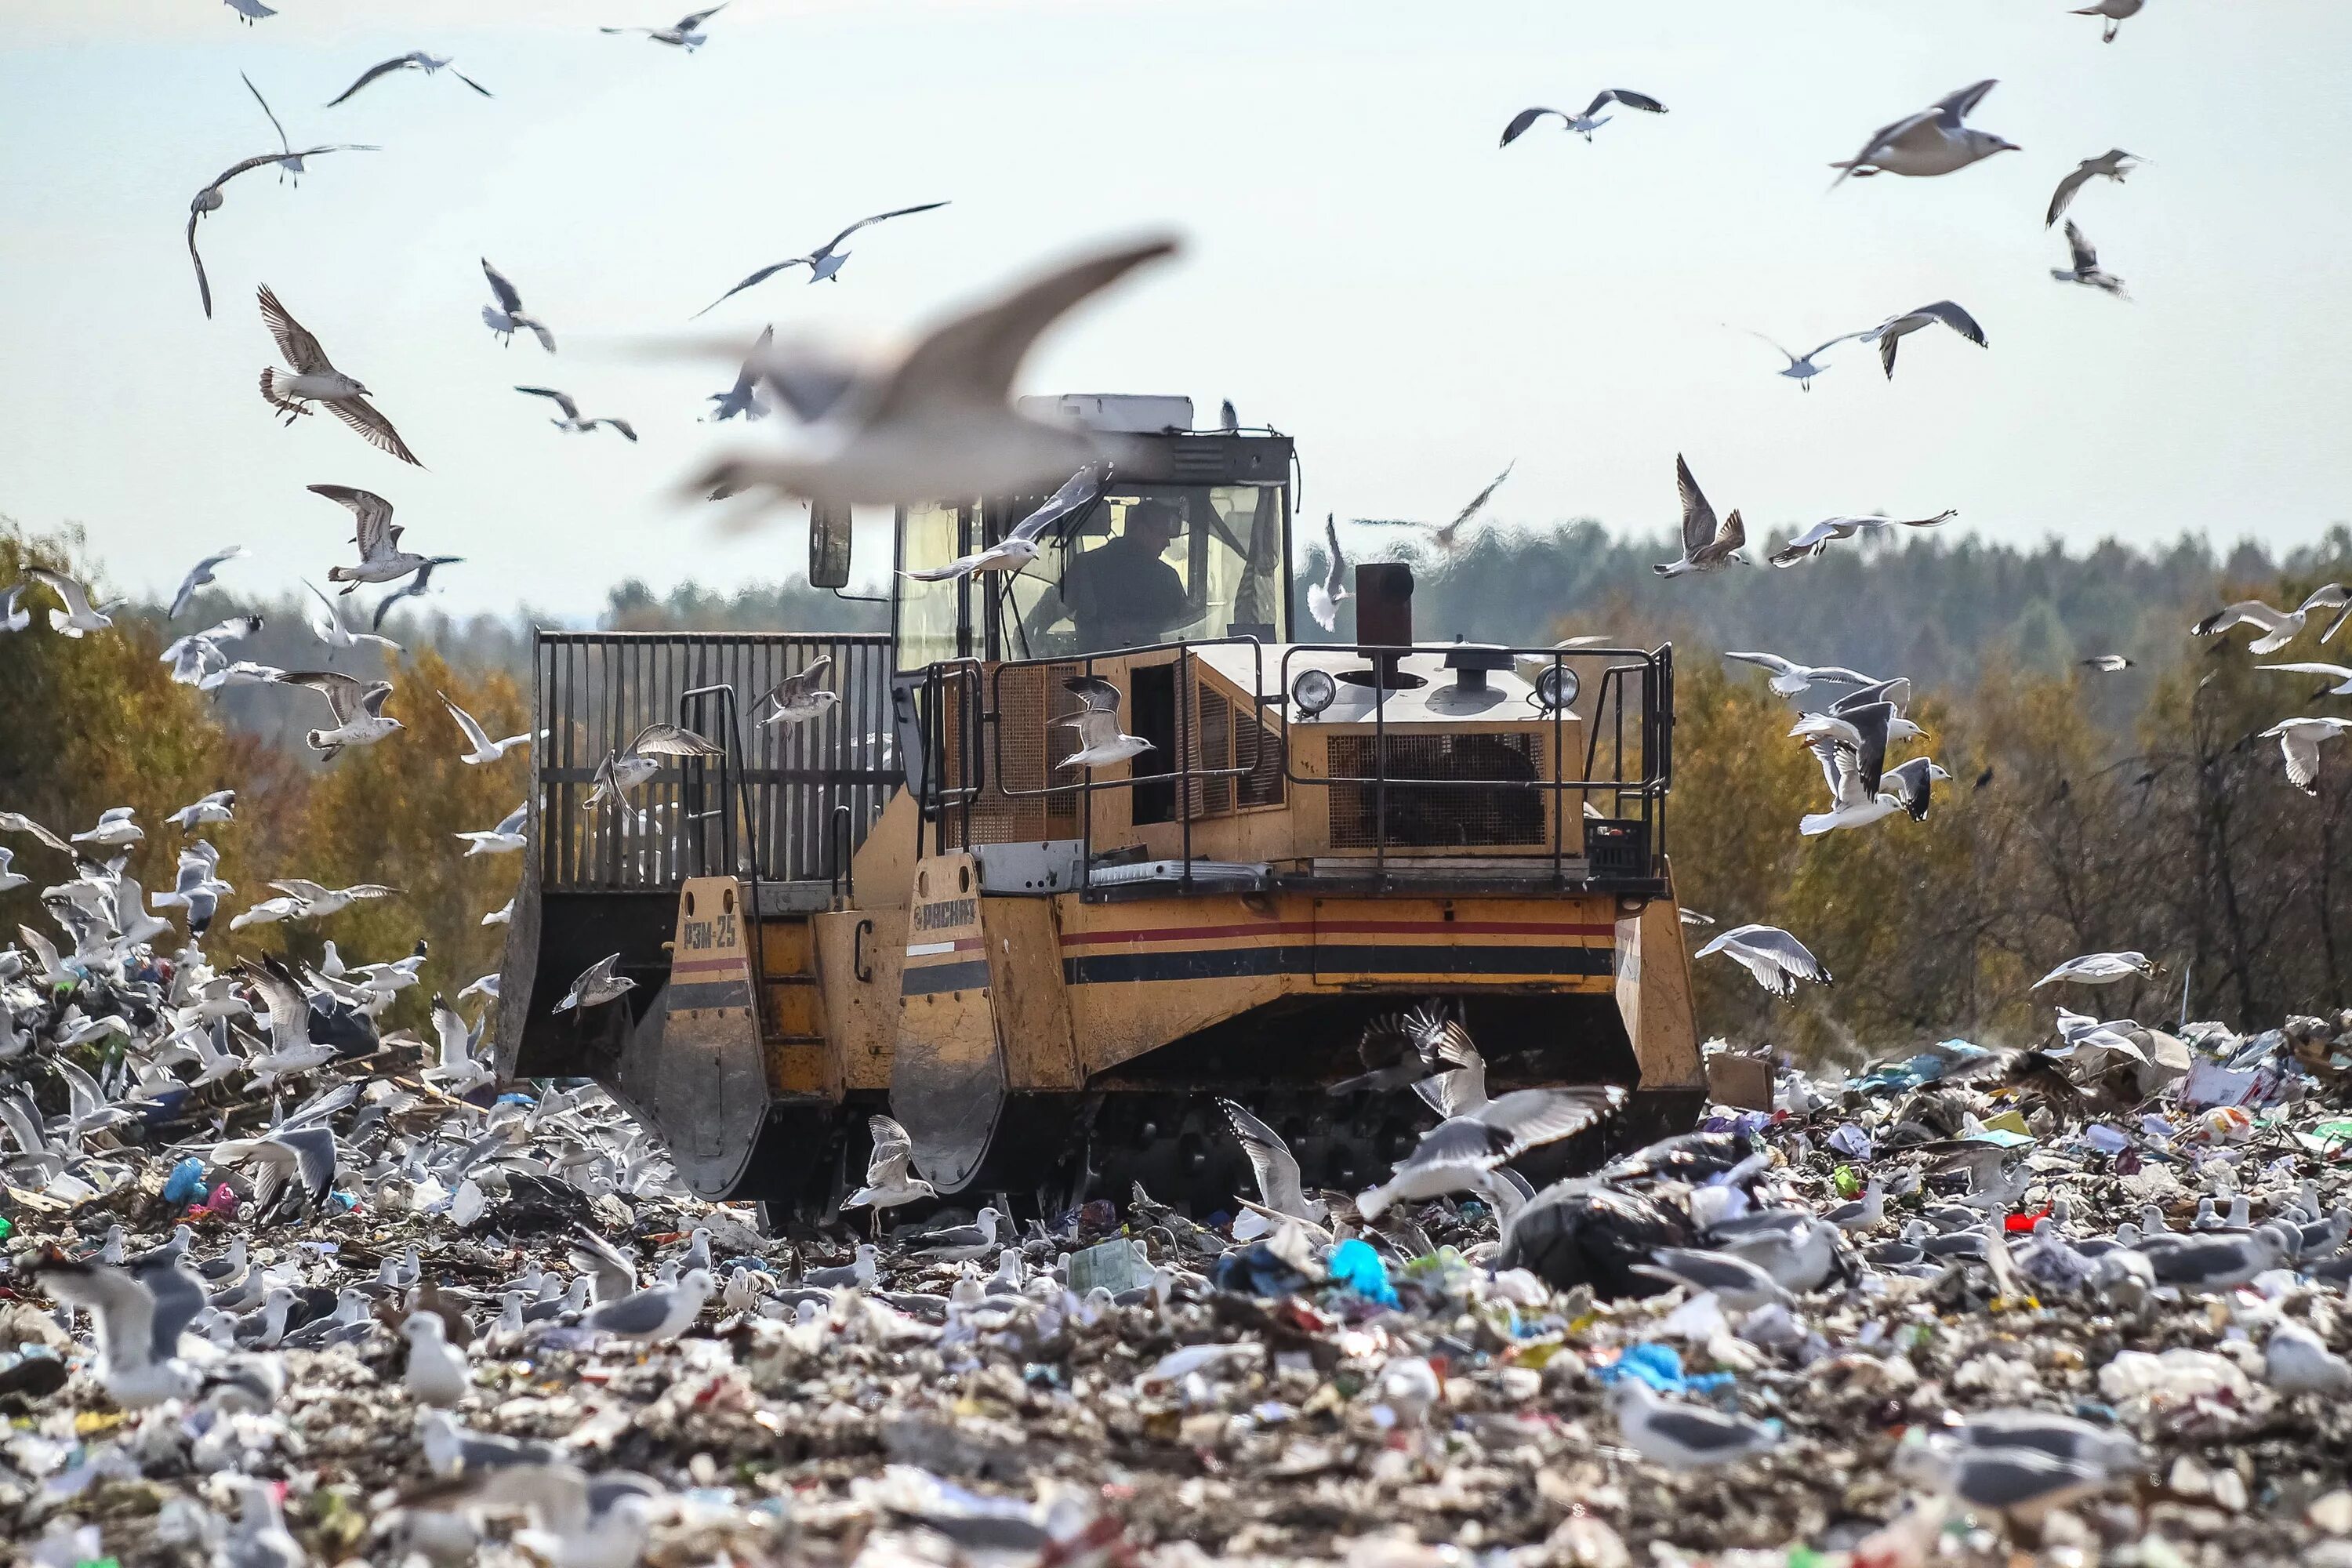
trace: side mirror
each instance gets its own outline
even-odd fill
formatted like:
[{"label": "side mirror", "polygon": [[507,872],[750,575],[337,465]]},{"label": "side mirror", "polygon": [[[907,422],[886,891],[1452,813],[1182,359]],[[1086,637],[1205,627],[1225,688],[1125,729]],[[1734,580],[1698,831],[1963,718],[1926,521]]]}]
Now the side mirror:
[{"label": "side mirror", "polygon": [[814,587],[837,589],[849,584],[852,552],[852,519],[850,507],[846,503],[812,502],[810,523],[808,580]]}]

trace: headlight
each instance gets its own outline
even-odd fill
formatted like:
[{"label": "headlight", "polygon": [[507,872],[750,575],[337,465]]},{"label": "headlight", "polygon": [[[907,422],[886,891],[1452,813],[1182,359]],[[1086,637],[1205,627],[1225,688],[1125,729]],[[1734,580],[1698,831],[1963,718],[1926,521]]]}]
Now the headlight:
[{"label": "headlight", "polygon": [[1533,700],[1547,711],[1556,711],[1571,706],[1579,694],[1580,681],[1575,671],[1564,666],[1556,665],[1540,671],[1533,684]]},{"label": "headlight", "polygon": [[1305,717],[1313,718],[1328,709],[1336,699],[1337,691],[1336,682],[1328,673],[1319,669],[1308,669],[1300,673],[1293,681],[1290,693],[1293,703]]}]

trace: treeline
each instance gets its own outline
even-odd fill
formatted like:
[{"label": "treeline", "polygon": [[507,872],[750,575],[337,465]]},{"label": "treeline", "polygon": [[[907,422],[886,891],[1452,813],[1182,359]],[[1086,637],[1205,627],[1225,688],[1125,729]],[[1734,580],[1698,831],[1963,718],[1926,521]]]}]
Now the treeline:
[{"label": "treeline", "polygon": [[[1839,552],[1785,572],[1747,568],[1663,584],[1647,571],[1664,548],[1579,523],[1546,536],[1486,535],[1454,560],[1420,565],[1420,635],[1537,644],[1578,632],[1677,644],[1678,712],[1669,843],[1682,898],[1726,924],[1762,921],[1797,932],[1838,975],[1833,990],[1775,1004],[1720,959],[1698,971],[1705,1027],[1822,1052],[1892,1052],[1950,1035],[2019,1044],[2046,1036],[2053,1000],[2104,1016],[2189,1014],[2252,1027],[2352,999],[2352,741],[2325,750],[2317,797],[2290,788],[2265,728],[2291,714],[2352,712],[2310,678],[2260,671],[2258,663],[2347,658],[2352,646],[2319,647],[2320,624],[2265,660],[2246,654],[2244,630],[2209,645],[2186,636],[2193,620],[2239,596],[2294,605],[2323,580],[2352,581],[2352,538],[2342,529],[2281,558],[2247,545],[2221,557],[2194,540],[2152,552],[2105,544],[2083,556],[1930,537]],[[132,866],[151,891],[171,882],[178,838],[162,815],[215,788],[240,790],[239,821],[210,832],[237,888],[217,929],[279,876],[395,884],[404,898],[338,914],[320,931],[278,924],[236,934],[231,951],[310,949],[331,934],[351,958],[388,959],[429,936],[428,985],[452,990],[494,965],[503,933],[478,918],[505,900],[520,866],[513,857],[463,858],[455,833],[490,826],[520,800],[530,774],[522,752],[488,769],[464,767],[443,692],[502,735],[526,726],[530,616],[453,620],[401,607],[383,627],[406,649],[328,651],[302,624],[316,599],[265,604],[213,590],[169,628],[152,606],[79,641],[46,630],[47,595],[34,595],[35,629],[0,637],[0,805],[70,832],[111,805],[135,805],[151,835]],[[1900,818],[1805,840],[1795,824],[1827,801],[1819,766],[1787,733],[1793,711],[1756,672],[1717,657],[1737,646],[1913,678],[1930,752],[1951,773],[1925,824]],[[231,687],[215,698],[172,682],[158,657],[166,638],[257,608],[269,625],[228,652],[263,663],[389,676],[405,733],[318,767],[299,746],[325,708],[311,693],[278,687]],[[637,630],[875,626],[881,609],[793,584],[719,594],[688,585],[661,596],[635,582],[615,588],[599,623]],[[2032,994],[2032,980],[2078,952],[2137,948],[2168,966],[2161,981]],[[0,530],[0,584],[17,582],[28,558],[88,574],[80,541]],[[0,897],[0,921],[45,926],[35,894],[66,869],[25,839],[9,840],[34,885]],[[2137,661],[2119,676],[2090,671],[2075,660],[2113,650]]]}]

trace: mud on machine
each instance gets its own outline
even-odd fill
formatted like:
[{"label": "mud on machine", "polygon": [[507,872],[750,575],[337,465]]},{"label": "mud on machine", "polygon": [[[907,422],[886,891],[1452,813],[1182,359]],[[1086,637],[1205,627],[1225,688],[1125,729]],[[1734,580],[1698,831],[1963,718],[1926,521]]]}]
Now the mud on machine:
[{"label": "mud on machine", "polygon": [[[1705,1097],[1685,945],[1665,847],[1673,722],[1672,648],[1537,648],[1414,641],[1409,567],[1358,567],[1354,644],[1299,639],[1291,565],[1293,443],[1276,432],[1194,432],[1186,398],[1063,398],[1070,414],[1130,435],[1133,453],[1026,572],[925,583],[894,574],[889,633],[541,633],[535,654],[536,775],[525,873],[503,959],[497,1039],[505,1072],[594,1078],[663,1133],[685,1181],[702,1196],[824,1205],[863,1177],[868,1113],[887,1108],[914,1139],[917,1170],[946,1194],[1124,1195],[1133,1177],[1164,1198],[1220,1205],[1250,1180],[1211,1097],[1241,1098],[1289,1139],[1308,1183],[1352,1190],[1380,1177],[1430,1120],[1410,1096],[1326,1093],[1361,1068],[1355,1046],[1371,1017],[1435,998],[1458,1012],[1486,1055],[1495,1089],[1606,1079],[1633,1089],[1626,1113],[1590,1136],[1620,1144],[1687,1124]],[[1044,496],[953,499],[897,513],[896,566],[918,571],[997,541]],[[597,762],[655,720],[695,729],[721,754],[666,766],[621,809],[585,807]],[[1069,769],[1080,675],[1117,689],[1121,727],[1151,745],[1128,763]],[[749,710],[761,692],[823,657],[838,702],[810,723],[770,728]],[[577,973],[616,950],[635,990],[583,1016],[551,1011]],[[812,522],[812,583],[848,582],[849,519],[820,508]]]}]

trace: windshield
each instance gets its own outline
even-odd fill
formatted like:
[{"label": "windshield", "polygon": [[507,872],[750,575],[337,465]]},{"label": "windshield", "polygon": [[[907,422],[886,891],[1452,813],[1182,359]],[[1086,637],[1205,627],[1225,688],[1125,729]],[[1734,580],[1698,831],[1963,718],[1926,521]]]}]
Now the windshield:
[{"label": "windshield", "polygon": [[1115,489],[1076,526],[1061,546],[1049,546],[1032,568],[1012,582],[1004,627],[1006,657],[1048,657],[1197,638],[1247,635],[1273,643],[1286,639],[1288,616],[1282,567],[1285,545],[1284,489],[1280,485],[1193,486],[1151,485]]}]

